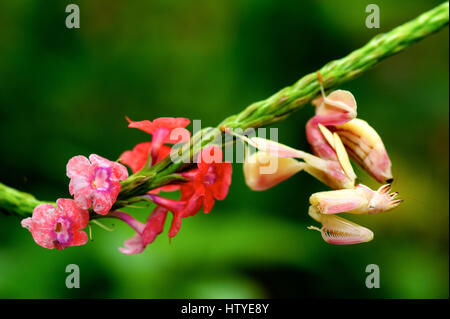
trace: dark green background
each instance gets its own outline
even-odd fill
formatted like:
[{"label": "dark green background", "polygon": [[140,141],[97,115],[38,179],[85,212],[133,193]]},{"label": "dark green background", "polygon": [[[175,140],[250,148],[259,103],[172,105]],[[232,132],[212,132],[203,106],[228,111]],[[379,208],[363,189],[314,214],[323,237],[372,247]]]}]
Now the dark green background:
[{"label": "dark green background", "polygon": [[[202,120],[203,126],[211,126],[255,101],[265,98],[333,59],[339,58],[361,46],[377,33],[386,31],[437,5],[441,1],[376,1],[381,10],[381,29],[365,28],[365,6],[373,1],[178,0],[140,1],[93,1],[1,0],[0,8],[0,181],[48,200],[69,196],[65,165],[71,156],[95,153],[114,160],[125,150],[148,137],[141,131],[126,128],[125,114],[136,120],[151,119],[162,116],[179,116]],[[0,216],[0,298],[47,298],[98,297],[142,298],[339,297],[428,298],[449,296],[448,260],[449,168],[448,31],[447,27],[342,87],[353,92],[358,102],[359,117],[368,121],[381,135],[392,159],[395,178],[394,188],[406,200],[398,209],[385,214],[349,217],[374,230],[375,239],[366,245],[335,246],[324,243],[318,233],[306,229],[313,221],[307,216],[308,198],[314,192],[328,189],[306,174],[301,174],[264,193],[252,192],[245,185],[240,164],[234,164],[233,183],[226,201],[218,202],[210,215],[199,214],[184,221],[180,232],[170,246],[165,232],[140,256],[124,256],[116,250],[133,232],[118,222],[111,233],[94,226],[94,241],[85,246],[59,251],[39,247],[15,217]],[[278,125],[280,142],[309,151],[305,139],[304,124],[314,111],[309,105]],[[80,4],[81,29],[65,29],[65,6],[72,2]],[[71,263],[79,264],[81,271],[81,289],[65,288],[65,266]],[[367,264],[378,264],[381,272],[381,288],[369,290],[365,286]],[[362,182],[377,187],[364,173],[357,171]],[[137,211],[142,220],[147,212]]]}]

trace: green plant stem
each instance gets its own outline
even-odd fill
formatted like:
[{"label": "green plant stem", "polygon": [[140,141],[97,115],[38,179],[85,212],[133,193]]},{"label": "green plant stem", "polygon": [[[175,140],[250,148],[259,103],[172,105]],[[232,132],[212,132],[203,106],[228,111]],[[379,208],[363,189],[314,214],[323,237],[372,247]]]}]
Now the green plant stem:
[{"label": "green plant stem", "polygon": [[[365,45],[340,59],[329,62],[320,69],[325,89],[338,86],[364,73],[383,60],[403,50],[418,41],[438,31],[447,25],[449,20],[449,3],[446,2],[387,33],[377,35]],[[243,129],[263,127],[284,120],[293,112],[298,110],[315,98],[320,91],[316,73],[311,73],[303,77],[291,86],[284,88],[267,99],[253,103],[238,114],[232,115],[220,123],[219,127],[239,128]],[[136,196],[142,195],[154,188],[162,186],[178,179],[175,173],[185,165],[182,161],[173,163],[169,157],[147,170],[138,172],[122,183],[122,189],[113,210],[120,208],[136,201]],[[42,203],[30,195],[0,184],[0,211],[24,217],[30,215],[36,205]],[[188,156],[191,158],[203,147],[211,141],[220,139],[222,132],[216,128],[206,128],[190,140]],[[147,178],[138,177],[143,174]]]},{"label": "green plant stem", "polygon": [[19,217],[27,217],[31,214],[33,210],[37,205],[45,203],[36,199],[33,195],[23,192],[17,190],[0,183],[0,212],[7,214],[15,215]]},{"label": "green plant stem", "polygon": [[[401,51],[422,39],[448,25],[449,17],[449,3],[445,2],[437,7],[402,25],[384,34],[379,34],[362,47],[352,52],[343,58],[329,62],[320,69],[325,89],[334,87],[355,78],[385,59]],[[283,89],[266,99],[252,104],[238,114],[229,117],[220,124],[232,128],[262,127],[280,121],[312,100],[319,92],[319,86],[316,73],[312,73],[303,77],[294,84]]]}]

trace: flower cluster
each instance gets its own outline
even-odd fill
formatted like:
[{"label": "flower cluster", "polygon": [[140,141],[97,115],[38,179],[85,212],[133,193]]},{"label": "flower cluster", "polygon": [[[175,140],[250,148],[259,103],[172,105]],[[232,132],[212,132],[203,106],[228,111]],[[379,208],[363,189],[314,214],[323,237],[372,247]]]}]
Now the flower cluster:
[{"label": "flower cluster", "polygon": [[[399,194],[389,192],[392,181],[391,163],[381,138],[373,128],[366,122],[357,118],[357,105],[354,97],[349,91],[337,90],[326,96],[321,83],[320,73],[317,74],[321,85],[322,96],[312,102],[316,107],[316,114],[306,123],[306,136],[314,154],[310,154],[267,139],[234,134],[259,151],[247,157],[244,163],[244,173],[247,185],[252,189],[258,191],[265,190],[274,186],[301,171],[305,171],[335,190],[313,194],[310,198],[309,216],[322,224],[322,229],[312,226],[309,228],[319,230],[326,242],[336,244],[350,244],[366,242],[372,240],[373,234],[370,230],[335,215],[339,213],[370,214],[389,211],[398,206],[403,201],[396,198]],[[355,185],[356,176],[350,162],[349,156],[380,183],[387,183],[375,191],[362,184]],[[271,162],[276,162],[275,168],[267,173],[267,165]]]},{"label": "flower cluster", "polygon": [[87,234],[81,230],[88,225],[90,207],[95,213],[106,215],[110,210],[116,199],[121,187],[120,181],[128,177],[127,169],[122,165],[93,154],[88,159],[83,156],[76,156],[69,160],[67,167],[67,176],[71,179],[69,185],[69,193],[74,196],[74,200],[61,198],[56,201],[56,207],[52,204],[41,204],[34,208],[32,217],[22,220],[22,226],[29,230],[37,244],[49,249],[56,248],[60,250],[72,246],[84,245],[88,239]]},{"label": "flower cluster", "polygon": [[[222,162],[222,150],[217,146],[211,145],[206,147],[198,154],[196,163],[178,173],[180,181],[151,190],[146,194],[138,196],[141,201],[155,203],[156,206],[143,224],[127,213],[113,209],[122,186],[121,181],[128,179],[128,172],[124,164],[143,180],[147,179],[147,172],[157,163],[170,154],[171,144],[182,143],[190,140],[190,133],[185,127],[190,124],[190,119],[165,117],[149,121],[133,121],[127,118],[130,128],[137,128],[151,135],[153,139],[136,145],[133,149],[122,153],[118,162],[113,162],[94,154],[90,155],[89,159],[83,156],[76,156],[70,159],[67,165],[67,175],[70,179],[69,190],[74,199],[57,199],[56,207],[52,204],[41,204],[34,209],[32,217],[23,220],[21,225],[31,232],[36,243],[46,248],[63,249],[67,247],[86,244],[88,236],[82,229],[88,225],[90,218],[108,217],[122,220],[135,230],[136,234],[124,243],[124,247],[118,249],[125,254],[136,254],[142,252],[163,230],[168,212],[172,213],[173,217],[168,236],[173,237],[178,233],[183,218],[196,215],[202,208],[205,213],[210,212],[216,200],[222,200],[226,197],[231,181],[232,168],[230,163]],[[181,195],[179,200],[173,200],[157,195],[161,192],[171,192],[179,190]]]},{"label": "flower cluster", "polygon": [[[209,213],[213,207],[216,200],[222,200],[226,197],[231,181],[232,168],[231,163],[222,162],[222,150],[217,146],[211,145],[206,147],[198,154],[195,167],[183,171],[178,174],[185,182],[169,184],[150,191],[141,197],[156,203],[156,207],[147,219],[145,224],[139,222],[129,215],[123,212],[113,213],[114,217],[118,218],[129,224],[137,232],[134,236],[125,242],[120,251],[125,254],[134,254],[141,253],[148,244],[152,243],[163,230],[168,212],[172,212],[173,216],[168,235],[172,239],[179,231],[183,218],[194,216],[203,208],[203,213]],[[120,161],[130,167],[134,174],[146,169],[157,163],[171,152],[171,147],[166,144],[184,143],[189,139],[190,133],[184,128],[191,122],[186,118],[160,118],[153,121],[141,121],[137,122],[129,120],[129,127],[137,128],[152,135],[152,141],[138,144],[130,151],[124,152],[120,157]],[[159,195],[159,191],[172,192],[177,190],[181,191],[179,200],[170,199]]]},{"label": "flower cluster", "polygon": [[[231,181],[232,168],[231,163],[226,162],[222,162],[222,152],[219,147],[212,145],[202,150],[197,159],[197,167],[179,174],[186,179],[186,182],[174,186],[179,186],[180,194],[180,200],[175,200],[163,197],[152,191],[143,196],[154,202],[157,206],[147,220],[146,224],[135,227],[136,233],[132,238],[125,242],[125,247],[120,249],[124,254],[133,254],[142,252],[149,243],[153,242],[156,236],[162,232],[168,211],[171,212],[173,216],[171,225],[168,234],[169,238],[176,236],[181,226],[183,218],[194,216],[203,208],[203,213],[209,213],[212,209],[216,200],[222,200],[226,197]],[[163,191],[168,191],[167,186]],[[120,218],[127,222],[126,219]],[[123,212],[121,216],[125,216]]]}]

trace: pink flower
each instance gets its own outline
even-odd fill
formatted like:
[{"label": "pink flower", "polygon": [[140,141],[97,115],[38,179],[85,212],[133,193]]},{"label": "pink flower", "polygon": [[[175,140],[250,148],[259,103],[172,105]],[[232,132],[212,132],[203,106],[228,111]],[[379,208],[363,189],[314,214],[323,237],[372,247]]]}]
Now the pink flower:
[{"label": "pink flower", "polygon": [[67,165],[67,175],[71,180],[69,186],[70,195],[74,195],[75,203],[82,209],[89,209],[93,203],[93,209],[96,213],[104,215],[108,213],[116,200],[121,187],[120,181],[125,180],[128,176],[127,169],[122,165],[118,163],[110,161],[95,154],[91,154],[89,160],[83,156],[76,156],[70,159]]},{"label": "pink flower", "polygon": [[70,246],[76,246],[83,245],[87,242],[88,238],[87,234],[80,230],[86,227],[89,221],[89,214],[87,210],[80,209],[72,199],[58,199],[56,203],[56,210],[53,204],[41,204],[34,208],[32,217],[22,220],[21,225],[30,231],[36,243],[41,246],[49,249],[56,248],[60,250]]},{"label": "pink flower", "polygon": [[126,223],[137,232],[129,239],[124,242],[124,247],[119,247],[119,251],[126,255],[138,254],[144,251],[146,245],[144,244],[141,236],[145,226],[144,224],[138,221],[130,215],[126,213],[119,211],[115,211],[110,214],[110,216],[121,220]]},{"label": "pink flower", "polygon": [[127,255],[139,254],[143,252],[145,250],[145,246],[142,241],[142,238],[140,234],[136,233],[134,236],[124,242],[124,247],[119,247],[119,251]]},{"label": "pink flower", "polygon": [[141,223],[128,214],[123,212],[117,211],[113,212],[111,216],[119,219],[125,222],[136,231],[136,234],[132,237],[124,242],[124,247],[120,247],[119,249],[122,253],[130,255],[133,254],[138,254],[143,252],[148,244],[152,243],[155,239],[163,230],[163,229],[167,214],[167,209],[157,206],[150,215],[147,220],[146,224]]}]

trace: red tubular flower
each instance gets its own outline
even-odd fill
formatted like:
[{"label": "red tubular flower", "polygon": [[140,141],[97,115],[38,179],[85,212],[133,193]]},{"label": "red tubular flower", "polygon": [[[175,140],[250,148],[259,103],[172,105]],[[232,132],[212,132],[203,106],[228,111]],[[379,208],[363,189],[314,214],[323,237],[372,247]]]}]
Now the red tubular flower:
[{"label": "red tubular flower", "polygon": [[182,193],[180,200],[175,200],[169,199],[159,196],[155,194],[151,194],[145,195],[149,198],[159,207],[163,207],[167,210],[171,211],[173,215],[173,219],[169,233],[170,238],[174,237],[178,232],[181,226],[181,218],[187,217],[195,215],[201,208],[202,202],[196,197],[192,196],[188,198]]},{"label": "red tubular flower", "polygon": [[[231,183],[232,167],[231,163],[227,162],[222,162],[222,150],[214,144],[203,149],[199,155],[197,161],[198,169],[182,174],[182,175],[189,178],[190,182],[182,188],[182,192],[184,191],[186,197],[191,197],[195,195],[202,198],[203,210],[206,213],[210,212],[213,207],[215,199],[222,200],[226,197],[229,187]],[[188,187],[194,188],[189,191]]]},{"label": "red tubular flower", "polygon": [[137,128],[152,135],[151,154],[152,164],[156,163],[161,148],[164,143],[173,144],[189,141],[190,136],[190,132],[184,128],[190,123],[190,120],[186,118],[180,118],[164,117],[158,118],[152,121],[147,120],[141,121],[132,121],[127,117],[128,122],[130,123],[128,127],[133,128]]},{"label": "red tubular flower", "polygon": [[181,174],[185,177],[189,179],[189,182],[180,185],[181,196],[179,200],[172,200],[153,194],[146,195],[155,203],[167,209],[172,212],[173,216],[171,227],[169,231],[169,237],[174,237],[178,232],[181,226],[182,218],[193,216],[197,214],[203,206],[204,213],[209,213],[213,207],[215,200],[222,200],[226,197],[231,182],[232,168],[231,163],[226,162],[222,162],[222,152],[220,148],[216,146],[208,146],[202,150],[197,159],[197,168]]},{"label": "red tubular flower", "polygon": [[167,215],[168,210],[165,207],[157,206],[147,220],[147,221],[142,234],[143,243],[146,245],[152,243],[159,234],[162,233]]},{"label": "red tubular flower", "polygon": [[22,220],[21,225],[30,231],[36,243],[41,246],[49,249],[56,248],[60,250],[64,249],[70,246],[77,246],[86,244],[88,237],[86,233],[80,230],[87,226],[89,219],[89,214],[87,210],[80,209],[73,200],[60,198],[56,202],[56,208],[51,204],[41,204],[34,208],[32,217]]},{"label": "red tubular flower", "polygon": [[[144,168],[151,150],[152,148],[152,142],[143,142],[145,143],[140,143],[135,146],[132,151],[128,150],[120,155],[120,161],[124,164],[130,167],[133,173],[135,173],[143,168]],[[172,148],[166,145],[162,145],[159,150],[156,159],[155,163],[159,162],[165,157],[170,154],[171,149]]]},{"label": "red tubular flower", "polygon": [[180,128],[184,128],[190,124],[190,120],[186,118],[182,118],[164,117],[158,118],[152,121],[147,120],[141,121],[132,121],[127,116],[126,120],[130,123],[128,127],[133,128],[137,128],[154,136],[159,134],[163,144],[164,143],[174,144],[176,143],[183,142],[183,137],[179,136],[175,138],[171,137],[170,134],[173,129]]},{"label": "red tubular flower", "polygon": [[182,218],[190,217],[196,215],[200,210],[202,206],[202,197],[198,194],[196,194],[193,188],[187,187],[187,185],[183,185],[181,188],[181,196],[180,200],[183,204],[182,209],[176,210],[177,209],[172,210],[173,214],[173,218],[171,226],[169,230],[168,236],[171,238],[177,235],[182,223]]}]

